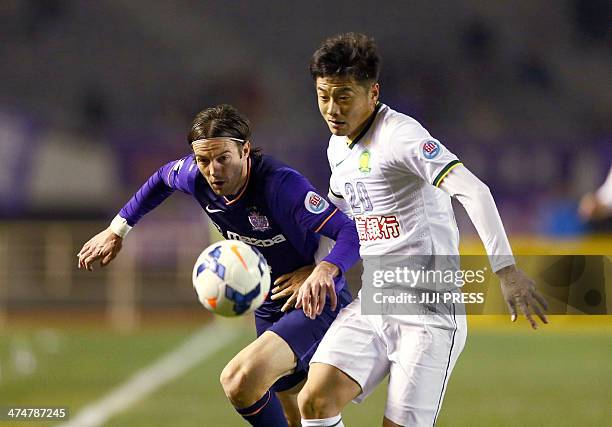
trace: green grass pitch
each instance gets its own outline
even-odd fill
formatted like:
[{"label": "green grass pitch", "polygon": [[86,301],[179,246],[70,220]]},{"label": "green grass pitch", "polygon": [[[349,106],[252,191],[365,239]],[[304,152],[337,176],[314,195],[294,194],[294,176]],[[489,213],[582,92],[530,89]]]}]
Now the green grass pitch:
[{"label": "green grass pitch", "polygon": [[[596,426],[609,425],[609,408],[612,401],[612,335],[608,331],[582,333],[578,330],[533,332],[524,327],[513,333],[500,333],[492,329],[471,331],[464,351],[454,371],[437,426]],[[108,330],[15,328],[5,329],[0,337],[0,405],[69,406],[73,416],[84,406],[102,397],[137,371],[173,349],[195,331],[193,324],[173,327],[150,329],[126,335],[117,334]],[[218,381],[219,374],[225,363],[254,337],[248,328],[239,337],[184,375],[166,384],[126,411],[115,416],[105,425],[118,427],[161,426],[245,426],[225,399]],[[368,427],[380,425],[384,405],[385,391],[384,384],[362,405],[351,404],[343,414],[346,426]],[[19,422],[19,426],[52,424]]]}]

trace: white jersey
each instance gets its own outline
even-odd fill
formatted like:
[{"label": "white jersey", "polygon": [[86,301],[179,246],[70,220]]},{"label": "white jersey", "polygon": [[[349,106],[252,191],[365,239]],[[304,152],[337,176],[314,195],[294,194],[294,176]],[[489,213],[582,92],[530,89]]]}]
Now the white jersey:
[{"label": "white jersey", "polygon": [[[437,304],[437,312],[428,311],[427,304],[406,304],[417,311],[407,315],[395,313],[394,308],[401,307],[401,303],[378,302],[374,296],[379,289],[371,274],[382,264],[393,267],[395,258],[406,264],[413,264],[413,259],[426,259],[424,267],[429,268],[431,259],[459,257],[434,257],[434,255],[458,255],[459,236],[449,194],[437,187],[453,167],[460,164],[457,158],[427,132],[417,121],[382,104],[378,104],[375,112],[361,133],[352,142],[346,137],[332,136],[328,148],[328,158],[332,172],[329,198],[344,212],[354,218],[360,241],[360,251],[364,261],[363,286],[358,297],[348,306],[342,309],[319,345],[310,363],[325,363],[336,367],[358,382],[362,391],[355,401],[360,402],[389,374],[385,417],[400,425],[429,426],[434,425],[447,384],[448,378],[465,343],[467,326],[462,304]],[[391,288],[392,296],[399,288]],[[444,290],[436,285],[436,290]]]},{"label": "white jersey", "polygon": [[328,150],[328,158],[332,173],[330,184],[330,198],[348,215],[354,218],[359,236],[362,256],[391,254],[404,255],[458,255],[459,235],[449,195],[437,187],[452,168],[460,164],[457,158],[414,119],[379,103],[376,111],[360,135],[351,142],[347,137],[331,135]]}]

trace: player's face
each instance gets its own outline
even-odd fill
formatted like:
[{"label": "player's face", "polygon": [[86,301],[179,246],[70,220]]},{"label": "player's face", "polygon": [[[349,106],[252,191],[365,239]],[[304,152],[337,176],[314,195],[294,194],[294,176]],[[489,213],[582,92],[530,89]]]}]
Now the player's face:
[{"label": "player's face", "polygon": [[233,140],[222,138],[216,138],[205,141],[195,142],[191,145],[194,153],[197,166],[200,171],[207,181],[213,191],[218,195],[223,196],[237,194],[246,181],[247,177],[248,161],[248,157],[250,150],[250,143],[246,142],[240,150],[237,144]]},{"label": "player's face", "polygon": [[358,83],[353,77],[319,77],[316,81],[316,86],[319,109],[331,132],[338,136],[348,136],[351,140],[357,136],[374,110],[379,96],[379,84],[375,83],[365,85]]}]

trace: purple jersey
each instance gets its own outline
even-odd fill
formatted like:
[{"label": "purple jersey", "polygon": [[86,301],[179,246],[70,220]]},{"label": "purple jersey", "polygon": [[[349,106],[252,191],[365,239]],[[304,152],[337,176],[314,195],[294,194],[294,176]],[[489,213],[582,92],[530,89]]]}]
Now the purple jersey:
[{"label": "purple jersey", "polygon": [[[167,164],[154,173],[149,179],[120,211],[120,216],[126,219],[129,225],[133,226],[148,212],[157,206],[176,190],[192,195],[204,210],[226,239],[240,240],[259,249],[271,267],[272,281],[284,274],[313,263],[319,242],[319,233],[336,241],[334,248],[323,260],[333,263],[344,273],[359,259],[359,243],[354,223],[324,197],[318,194],[309,181],[296,171],[269,156],[257,156],[250,159],[249,171],[246,184],[237,195],[230,198],[216,195],[198,169],[193,154]],[[279,311],[284,301],[272,301],[268,299],[256,313],[260,316],[271,315]],[[345,285],[343,273],[335,284],[338,293]]]}]

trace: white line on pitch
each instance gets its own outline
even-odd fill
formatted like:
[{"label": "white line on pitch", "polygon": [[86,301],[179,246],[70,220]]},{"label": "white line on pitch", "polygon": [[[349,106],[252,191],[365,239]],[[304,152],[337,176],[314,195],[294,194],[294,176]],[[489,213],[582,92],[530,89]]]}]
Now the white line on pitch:
[{"label": "white line on pitch", "polygon": [[140,401],[160,387],[185,373],[239,336],[239,329],[231,329],[214,323],[203,328],[190,337],[186,342],[151,365],[137,372],[126,382],[117,387],[104,397],[83,408],[68,422],[60,424],[61,427],[94,427],[101,426],[112,417]]}]

